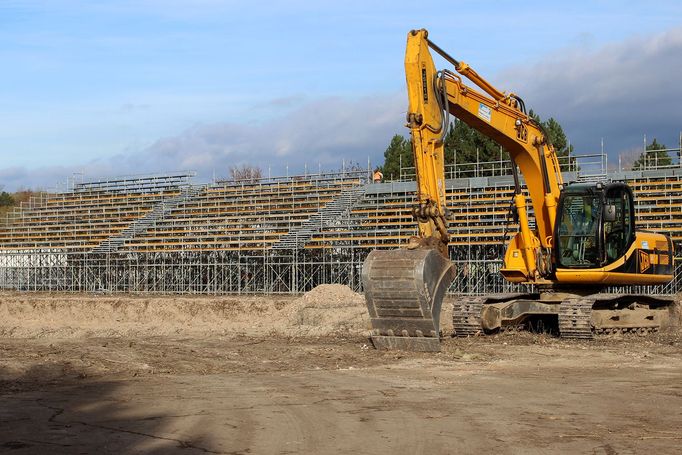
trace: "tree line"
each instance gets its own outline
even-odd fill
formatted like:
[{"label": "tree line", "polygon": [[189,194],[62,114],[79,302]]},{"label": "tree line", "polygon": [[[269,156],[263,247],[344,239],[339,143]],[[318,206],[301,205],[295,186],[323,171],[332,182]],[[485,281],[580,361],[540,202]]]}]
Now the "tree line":
[{"label": "tree line", "polygon": [[[3,217],[4,215],[23,202],[28,202],[32,196],[36,196],[43,191],[37,190],[37,191],[25,189],[21,189],[15,192],[0,191],[0,217]],[[0,189],[2,189],[1,185]]]},{"label": "tree line", "polygon": [[[445,165],[484,162],[500,161],[500,157],[508,160],[508,154],[493,140],[461,121],[456,119],[450,125],[444,141]],[[414,158],[410,139],[396,133],[392,138],[384,153],[384,164],[379,167],[385,179],[391,180],[400,178],[401,167],[406,168],[414,167]],[[574,159],[568,158],[573,154],[574,148],[570,143],[562,127],[556,119],[550,118],[544,121],[531,109],[529,115],[544,129],[558,156],[562,171],[575,170],[576,164]],[[652,165],[664,166],[672,163],[671,157],[664,151],[667,147],[655,140],[645,148],[649,153],[643,152],[631,168],[635,170]]]},{"label": "tree line", "polygon": [[666,145],[657,142],[657,138],[654,138],[651,144],[647,145],[645,150],[633,164],[632,169],[634,170],[643,169],[654,166],[667,166],[672,164],[672,159],[666,150],[667,149]]}]

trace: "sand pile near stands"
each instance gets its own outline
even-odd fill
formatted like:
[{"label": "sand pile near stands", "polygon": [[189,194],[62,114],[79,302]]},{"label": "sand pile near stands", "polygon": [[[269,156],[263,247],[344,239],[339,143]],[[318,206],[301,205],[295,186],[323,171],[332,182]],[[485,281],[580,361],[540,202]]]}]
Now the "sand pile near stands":
[{"label": "sand pile near stands", "polygon": [[369,330],[369,318],[363,295],[354,292],[348,287],[344,285],[320,285],[297,299],[281,311],[281,325],[278,329],[282,334],[294,336],[321,336],[342,333],[354,334],[365,333]]},{"label": "sand pile near stands", "polygon": [[74,294],[60,293],[28,293],[8,292],[0,293],[0,337],[31,338],[35,337],[68,338],[76,337],[144,335],[149,336],[174,335],[260,335],[275,334],[287,336],[322,336],[341,333],[354,334],[365,333],[369,324],[363,296],[342,285],[322,285],[301,296],[274,295],[264,296],[158,296]]}]

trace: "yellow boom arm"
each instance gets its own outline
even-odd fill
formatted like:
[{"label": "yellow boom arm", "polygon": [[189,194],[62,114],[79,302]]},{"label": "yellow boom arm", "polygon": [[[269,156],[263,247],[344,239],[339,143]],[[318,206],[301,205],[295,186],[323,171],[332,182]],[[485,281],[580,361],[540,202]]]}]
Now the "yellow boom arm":
[{"label": "yellow boom arm", "polygon": [[[418,222],[420,239],[422,243],[426,242],[439,249],[443,256],[448,257],[448,247],[449,239],[445,215],[444,134],[447,126],[444,122],[441,103],[435,98],[429,82],[425,78],[430,77],[432,81],[436,71],[433,60],[430,58],[426,39],[412,39],[408,38],[405,60],[405,66],[409,104],[407,116],[407,124],[411,132],[417,183],[418,204],[412,209],[412,215]],[[412,245],[418,246],[418,239],[413,239]]]},{"label": "yellow boom arm", "polygon": [[[419,226],[420,236],[447,242],[447,233],[443,234],[440,225],[445,226],[444,153],[443,146],[444,132],[449,121],[446,115],[451,114],[497,142],[507,150],[514,166],[518,166],[525,179],[534,209],[537,228],[533,233],[529,225],[526,198],[517,186],[514,202],[519,218],[520,232],[510,244],[505,259],[504,276],[514,281],[538,282],[542,280],[542,275],[550,269],[552,238],[562,178],[556,154],[543,131],[522,109],[522,101],[514,95],[499,91],[464,63],[455,60],[429,41],[426,29],[408,33],[405,61],[409,104],[407,118],[411,131],[418,187],[418,206],[414,210]],[[445,70],[437,72],[429,48],[434,50],[455,66],[456,73]],[[479,90],[470,87],[464,84],[460,75],[468,78]]]}]

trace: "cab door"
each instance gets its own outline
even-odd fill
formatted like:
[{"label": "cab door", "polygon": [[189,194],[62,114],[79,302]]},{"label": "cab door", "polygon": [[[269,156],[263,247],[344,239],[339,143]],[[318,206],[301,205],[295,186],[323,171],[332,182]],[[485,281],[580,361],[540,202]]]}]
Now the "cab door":
[{"label": "cab door", "polygon": [[610,184],[605,189],[601,239],[603,243],[603,265],[607,265],[614,262],[625,254],[634,240],[635,234],[634,211],[633,198],[631,190],[623,184]]}]

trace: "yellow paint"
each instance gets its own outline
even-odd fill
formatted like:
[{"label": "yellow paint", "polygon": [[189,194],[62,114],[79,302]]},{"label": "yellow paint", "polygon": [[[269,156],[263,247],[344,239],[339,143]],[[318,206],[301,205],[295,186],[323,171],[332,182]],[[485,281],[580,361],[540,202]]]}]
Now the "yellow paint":
[{"label": "yellow paint", "polygon": [[414,34],[410,33],[407,40],[405,64],[408,98],[408,126],[411,130],[412,144],[416,171],[418,204],[426,211],[428,216],[418,220],[419,236],[423,238],[433,238],[439,241],[442,249],[447,256],[448,237],[438,230],[440,224],[447,226],[444,216],[445,207],[444,145],[441,139],[443,132],[443,113],[438,104],[433,86],[436,69],[428,49],[425,29]]},{"label": "yellow paint", "polygon": [[[562,178],[555,151],[533,120],[517,108],[517,103],[512,94],[507,94],[495,88],[465,63],[461,62],[454,70],[473,82],[481,91],[465,85],[457,74],[448,73],[443,83],[449,112],[472,127],[493,139],[507,150],[525,178],[536,217],[537,232],[531,232],[526,219],[521,225],[520,248],[525,264],[514,269],[521,270],[529,281],[536,278],[535,245],[550,248]],[[431,204],[437,206],[442,214],[445,206],[444,182],[444,154],[441,139],[442,133],[443,111],[438,107],[436,80],[437,71],[429,50],[428,34],[424,29],[408,33],[405,61],[408,97],[408,125],[411,130],[418,188],[418,200],[420,204]],[[419,224],[419,234],[423,237],[435,236],[435,220],[422,220]],[[549,178],[549,188],[544,188],[542,172],[543,162],[547,167]],[[518,195],[514,201],[522,217],[526,204]]]}]

